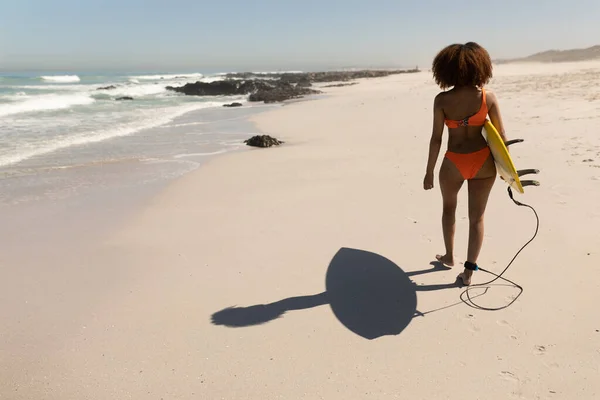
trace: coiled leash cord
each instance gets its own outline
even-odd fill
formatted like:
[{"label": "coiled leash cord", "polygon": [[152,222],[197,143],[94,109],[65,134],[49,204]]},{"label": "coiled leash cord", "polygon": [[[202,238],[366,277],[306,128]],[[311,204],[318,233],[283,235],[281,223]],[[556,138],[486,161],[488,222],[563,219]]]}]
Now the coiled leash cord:
[{"label": "coiled leash cord", "polygon": [[[476,266],[477,265],[470,266],[464,265],[469,269],[480,270],[496,277],[488,282],[469,286],[460,296],[461,300],[468,305],[474,308],[487,311],[496,311],[508,308],[520,297],[523,292],[523,287],[508,279],[503,277],[504,273],[508,270],[518,256],[537,236],[539,229],[539,217],[535,209],[531,206],[520,202],[514,199],[510,185],[508,188],[508,192],[510,199],[518,206],[525,207],[532,210],[536,218],[536,225],[535,232],[531,239],[522,246],[505,268],[499,275],[492,272]],[[475,288],[486,286],[491,284],[500,279],[513,285],[519,289],[519,293],[507,305],[496,308],[489,308],[476,304],[470,296],[469,291]]]}]

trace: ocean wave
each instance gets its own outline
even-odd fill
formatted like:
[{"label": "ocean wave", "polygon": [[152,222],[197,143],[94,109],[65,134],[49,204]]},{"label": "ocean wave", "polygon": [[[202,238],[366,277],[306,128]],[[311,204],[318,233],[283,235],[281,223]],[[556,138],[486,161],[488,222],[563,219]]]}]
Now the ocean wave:
[{"label": "ocean wave", "polygon": [[134,79],[139,81],[144,80],[167,80],[184,79],[188,79],[192,78],[199,79],[203,77],[204,75],[200,73],[193,73],[191,74],[171,74],[153,75],[149,75],[131,76],[129,80]]},{"label": "ocean wave", "polygon": [[162,93],[166,93],[167,91],[165,85],[155,84],[139,84],[141,85],[136,85],[118,86],[114,89],[104,92],[117,97],[123,96],[140,97],[156,95]]},{"label": "ocean wave", "polygon": [[24,92],[20,91],[13,94],[4,95],[0,95],[0,102],[4,102],[7,101],[12,102],[21,101],[25,100],[28,96],[26,92]]},{"label": "ocean wave", "polygon": [[139,84],[141,82],[138,79],[134,78],[130,78],[128,81],[131,83],[135,84]]},{"label": "ocean wave", "polygon": [[198,81],[205,83],[210,83],[220,81],[222,81],[226,79],[227,78],[223,75],[224,76],[211,76],[202,78]]},{"label": "ocean wave", "polygon": [[60,85],[49,85],[19,85],[3,86],[7,88],[23,90],[32,91],[30,90],[39,91],[68,92],[78,92],[91,91],[96,89],[100,85],[96,84],[82,84]]},{"label": "ocean wave", "polygon": [[215,155],[222,154],[228,151],[225,149],[215,151],[211,152],[187,153],[179,154],[173,156],[173,158],[180,159],[180,158],[193,157],[199,157]]},{"label": "ocean wave", "polygon": [[70,83],[79,82],[82,80],[76,75],[59,75],[55,76],[41,76],[40,79],[44,81],[50,82],[63,83]]},{"label": "ocean wave", "polygon": [[92,103],[96,100],[85,94],[61,95],[50,94],[52,95],[28,96],[19,96],[26,99],[25,100],[8,103],[0,105],[0,116],[4,116],[25,113],[66,109],[78,105],[87,105]]},{"label": "ocean wave", "polygon": [[137,132],[153,128],[169,123],[174,119],[189,112],[206,108],[219,107],[229,102],[203,102],[165,109],[161,115],[159,110],[149,110],[144,116],[145,118],[141,119],[134,123],[126,124],[122,126],[105,130],[91,131],[70,136],[53,137],[44,142],[37,143],[37,147],[33,148],[29,145],[27,150],[20,152],[11,151],[9,154],[0,154],[0,167],[15,164],[28,159],[57,151],[65,148],[96,143],[118,137],[133,135]]},{"label": "ocean wave", "polygon": [[203,125],[209,123],[206,121],[199,121],[197,122],[185,123],[170,125],[164,125],[163,129],[164,128],[168,129],[170,128],[181,127],[190,126]]}]

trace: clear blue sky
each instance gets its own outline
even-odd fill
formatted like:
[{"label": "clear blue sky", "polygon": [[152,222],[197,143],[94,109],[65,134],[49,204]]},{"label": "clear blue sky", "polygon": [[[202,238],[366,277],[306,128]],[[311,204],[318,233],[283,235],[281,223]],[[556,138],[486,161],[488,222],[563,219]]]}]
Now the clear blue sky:
[{"label": "clear blue sky", "polygon": [[350,66],[421,66],[427,68],[437,50],[453,42],[477,41],[489,50],[493,58],[520,56],[544,50],[586,47],[600,43],[600,0],[499,0],[493,1],[441,0],[126,0],[0,0],[0,69],[107,69],[178,70],[235,69],[302,69]]}]

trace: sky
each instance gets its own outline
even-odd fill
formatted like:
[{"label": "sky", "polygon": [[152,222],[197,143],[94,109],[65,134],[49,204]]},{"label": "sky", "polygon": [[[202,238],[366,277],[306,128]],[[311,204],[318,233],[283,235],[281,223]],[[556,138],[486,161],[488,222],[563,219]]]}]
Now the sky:
[{"label": "sky", "polygon": [[218,70],[302,70],[343,67],[429,67],[436,52],[448,44],[475,41],[486,47],[494,59],[518,57],[550,49],[580,48],[600,44],[600,0],[499,0],[495,1],[445,0],[140,0],[0,0],[0,70],[155,70],[159,71]]}]

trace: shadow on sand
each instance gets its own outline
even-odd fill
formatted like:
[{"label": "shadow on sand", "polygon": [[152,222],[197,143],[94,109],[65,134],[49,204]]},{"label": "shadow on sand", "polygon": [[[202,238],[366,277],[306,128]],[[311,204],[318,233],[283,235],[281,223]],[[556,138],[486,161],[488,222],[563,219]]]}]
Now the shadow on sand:
[{"label": "shadow on sand", "polygon": [[[417,311],[417,291],[430,291],[461,287],[457,282],[449,284],[417,286],[409,277],[439,271],[445,271],[449,269],[434,261],[430,269],[407,273],[387,258],[370,252],[355,249],[341,248],[330,262],[326,275],[326,291],[319,294],[289,298],[268,304],[245,307],[232,307],[212,314],[212,324],[230,327],[244,327],[263,324],[281,317],[288,311],[307,309],[329,304],[336,318],[351,331],[360,336],[369,340],[388,335],[398,335],[404,330],[415,316],[420,316],[437,310],[421,313]],[[443,308],[451,307],[463,303],[459,302]]]}]

